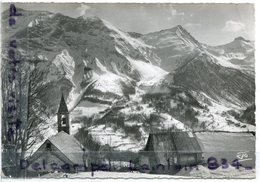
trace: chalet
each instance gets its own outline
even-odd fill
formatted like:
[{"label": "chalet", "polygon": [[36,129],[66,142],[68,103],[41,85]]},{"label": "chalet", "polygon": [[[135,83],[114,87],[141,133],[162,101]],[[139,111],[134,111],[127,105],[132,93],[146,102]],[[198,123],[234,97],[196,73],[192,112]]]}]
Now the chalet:
[{"label": "chalet", "polygon": [[139,161],[140,165],[146,165],[149,172],[157,172],[162,173],[163,171],[167,173],[170,171],[174,171],[176,167],[196,165],[202,162],[202,151],[200,146],[195,136],[192,132],[176,131],[174,132],[168,132],[154,133],[149,135],[147,143],[145,148],[140,153],[140,157]]},{"label": "chalet", "polygon": [[28,173],[29,172],[41,174],[39,173],[45,173],[57,171],[62,171],[70,173],[76,172],[80,169],[81,170],[87,166],[87,155],[88,151],[85,149],[83,147],[76,138],[70,135],[70,131],[69,112],[63,95],[62,93],[60,104],[57,115],[58,125],[58,132],[56,135],[52,136],[46,140],[28,160],[29,165],[27,168]]},{"label": "chalet", "polygon": [[237,132],[215,131],[188,132],[180,131],[171,132],[154,133],[149,135],[146,146],[141,152],[140,150],[139,163],[143,172],[158,173],[175,173],[181,168],[186,166],[188,167],[200,164],[205,164],[210,163],[209,159],[213,160],[217,163],[217,167],[224,164],[225,165],[241,165],[247,168],[255,168],[255,138],[254,133],[246,132]]}]

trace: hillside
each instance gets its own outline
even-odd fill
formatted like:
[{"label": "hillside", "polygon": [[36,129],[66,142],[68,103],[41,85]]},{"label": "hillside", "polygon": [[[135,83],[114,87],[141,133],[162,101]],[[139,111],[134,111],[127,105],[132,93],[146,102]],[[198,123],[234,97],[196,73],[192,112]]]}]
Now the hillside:
[{"label": "hillside", "polygon": [[[116,150],[124,150],[137,151],[143,148],[149,133],[167,129],[192,130],[255,131],[254,122],[244,122],[244,118],[254,117],[252,112],[241,118],[235,116],[243,113],[246,108],[254,103],[255,95],[254,62],[254,43],[240,37],[228,44],[215,47],[203,44],[196,40],[189,32],[179,25],[173,28],[143,35],[133,32],[127,32],[119,29],[107,21],[96,17],[83,17],[73,18],[59,14],[47,12],[21,10],[23,14],[19,19],[16,27],[10,30],[6,24],[8,16],[7,12],[3,12],[3,49],[2,54],[3,60],[7,60],[8,48],[10,39],[16,39],[18,49],[23,61],[23,67],[27,69],[22,73],[25,80],[30,78],[36,91],[34,98],[47,108],[50,118],[44,118],[37,107],[31,106],[49,124],[41,131],[42,138],[38,140],[38,145],[48,137],[56,132],[56,114],[62,91],[70,110],[72,134],[76,134],[79,128],[85,128],[100,145],[109,145]],[[3,74],[8,74],[6,61],[2,62]],[[7,83],[7,78],[3,78],[3,83]]]}]

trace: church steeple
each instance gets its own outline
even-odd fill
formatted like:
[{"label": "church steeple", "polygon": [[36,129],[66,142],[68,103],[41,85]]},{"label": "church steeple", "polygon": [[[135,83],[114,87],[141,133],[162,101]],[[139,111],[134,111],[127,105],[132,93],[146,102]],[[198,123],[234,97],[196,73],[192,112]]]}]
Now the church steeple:
[{"label": "church steeple", "polygon": [[59,107],[58,112],[59,113],[68,113],[68,109],[64,98],[63,93],[62,94]]},{"label": "church steeple", "polygon": [[64,98],[63,93],[62,94],[59,107],[57,115],[58,125],[58,132],[64,131],[65,132],[69,134],[70,134],[70,130],[69,115],[68,109]]}]

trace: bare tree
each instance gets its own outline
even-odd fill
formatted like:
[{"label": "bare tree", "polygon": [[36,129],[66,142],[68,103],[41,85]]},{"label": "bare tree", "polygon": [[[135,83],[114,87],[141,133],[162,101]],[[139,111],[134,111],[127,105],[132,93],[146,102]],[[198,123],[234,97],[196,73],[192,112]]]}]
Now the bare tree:
[{"label": "bare tree", "polygon": [[[2,98],[4,104],[2,108],[3,113],[2,116],[3,121],[2,128],[2,137],[3,153],[4,157],[9,160],[3,161],[3,166],[7,166],[3,171],[8,175],[20,176],[21,174],[20,161],[26,157],[26,152],[35,144],[37,140],[41,135],[40,129],[46,124],[46,120],[50,115],[48,111],[48,107],[43,104],[38,94],[43,91],[46,86],[41,84],[40,80],[43,73],[38,72],[35,65],[30,66],[30,61],[23,61],[16,70],[16,74],[15,78],[11,84],[10,84],[7,76],[9,71],[7,65],[3,63],[2,81],[3,85],[2,90]],[[15,100],[11,106],[10,101],[10,96]],[[36,63],[38,61],[33,61]]]}]

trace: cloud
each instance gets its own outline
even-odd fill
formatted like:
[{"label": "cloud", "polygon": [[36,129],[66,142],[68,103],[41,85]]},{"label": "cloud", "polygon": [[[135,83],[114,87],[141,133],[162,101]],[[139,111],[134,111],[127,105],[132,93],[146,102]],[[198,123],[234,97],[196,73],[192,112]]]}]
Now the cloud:
[{"label": "cloud", "polygon": [[238,32],[245,29],[245,24],[241,22],[237,21],[229,20],[225,22],[225,25],[222,29],[223,32]]},{"label": "cloud", "polygon": [[86,14],[88,10],[92,9],[87,5],[83,4],[81,4],[80,7],[76,8],[77,13],[78,11],[79,16],[82,16]]},{"label": "cloud", "polygon": [[197,23],[186,23],[184,26],[188,28],[200,28],[203,26],[201,24]]}]

